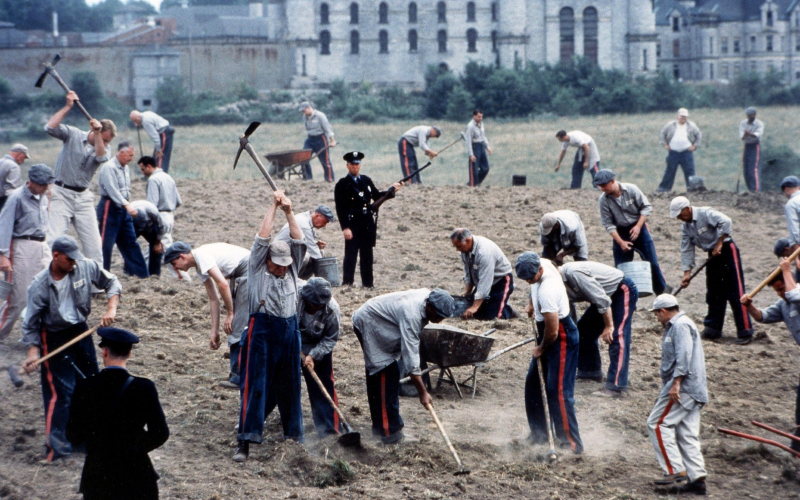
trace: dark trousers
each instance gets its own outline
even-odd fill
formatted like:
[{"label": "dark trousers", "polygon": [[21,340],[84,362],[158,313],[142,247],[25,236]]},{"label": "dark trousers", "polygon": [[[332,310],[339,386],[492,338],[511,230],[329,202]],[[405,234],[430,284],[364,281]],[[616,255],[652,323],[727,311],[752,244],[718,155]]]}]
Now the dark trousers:
[{"label": "dark trousers", "polygon": [[673,186],[678,167],[679,165],[684,173],[685,183],[688,191],[689,181],[689,177],[695,176],[695,167],[694,163],[693,152],[688,150],[680,152],[670,150],[666,158],[666,170],[657,191],[671,191]]},{"label": "dark trousers", "polygon": [[[634,253],[638,251],[642,259],[651,263],[651,271],[653,290],[656,295],[662,294],[667,286],[665,278],[660,268],[654,243],[647,224],[645,223],[642,227],[638,237],[633,243],[633,250],[625,252],[615,241],[612,244],[612,248],[615,266],[627,262],[631,262],[634,258]],[[617,227],[617,232],[621,239],[625,241],[630,241],[630,231],[634,226],[627,227]]]},{"label": "dark trousers", "polygon": [[237,440],[261,443],[268,405],[272,397],[277,403],[283,428],[284,438],[304,442],[303,421],[300,394],[301,389],[300,374],[301,369],[300,348],[300,337],[296,315],[290,318],[278,318],[264,313],[259,312],[251,314],[247,334],[242,338],[239,359],[241,380],[240,384],[241,402]]},{"label": "dark trousers", "polygon": [[[137,238],[141,236],[148,242],[149,249],[148,262],[148,271],[150,276],[160,275],[162,263],[163,255],[155,250],[154,246],[160,242],[156,230],[152,229],[142,232],[135,228],[135,233]],[[128,274],[133,274],[128,268],[126,262],[125,267],[125,272]]]},{"label": "dark trousers", "polygon": [[[160,147],[154,148],[153,156],[158,161],[157,166],[162,169],[167,174],[169,170],[172,148],[173,144],[174,128],[169,125],[163,132],[159,133],[160,141]],[[162,154],[160,159],[155,155],[160,150]]]},{"label": "dark trousers", "polygon": [[490,168],[487,154],[484,143],[476,143],[472,143],[473,154],[476,159],[475,161],[469,160],[469,186],[475,187],[480,185],[488,174]]},{"label": "dark trousers", "polygon": [[[229,381],[235,384],[240,384],[239,368],[239,364],[240,342],[235,343],[230,345],[229,350],[230,357],[229,362],[230,368]],[[242,336],[244,337],[246,334],[246,329]]]},{"label": "dark trousers", "polygon": [[[328,139],[324,134],[316,136],[307,136],[303,148],[310,149],[316,153],[320,152],[328,146]],[[326,150],[317,155],[323,168],[325,181],[330,182],[334,182],[333,168],[330,159],[330,151]],[[311,180],[313,177],[310,162],[303,164],[303,180]]]},{"label": "dark trousers", "polygon": [[3,196],[1,197],[0,198],[0,211],[2,211],[2,209],[4,206],[7,200],[7,197]]},{"label": "dark trousers", "polygon": [[[548,347],[540,359],[544,376],[550,416],[557,440],[562,448],[570,448],[573,452],[581,453],[583,448],[574,407],[574,390],[578,358],[579,342],[578,330],[571,318],[567,316],[559,322],[558,336],[555,342]],[[532,440],[537,443],[548,443],[548,437],[540,381],[535,359],[532,358],[525,384],[525,398],[526,412]],[[544,322],[537,322],[540,343],[544,334]]]},{"label": "dark trousers", "polygon": [[[723,244],[722,253],[708,262],[706,269],[706,283],[707,287],[706,302],[708,306],[708,312],[704,320],[705,331],[704,336],[711,338],[721,338],[725,316],[726,306],[730,304],[737,329],[737,336],[742,339],[753,335],[752,322],[745,306],[741,305],[740,298],[746,293],[739,249],[732,240]],[[711,257],[711,251],[707,255]]]},{"label": "dark trousers", "polygon": [[398,363],[396,361],[373,375],[366,374],[368,401],[369,405],[373,435],[379,435],[383,443],[388,444],[399,441],[403,436],[402,431],[404,424],[399,412],[400,374]]},{"label": "dark trousers", "polygon": [[[398,143],[398,147],[400,159],[400,164],[403,177],[406,177],[416,172],[419,168],[414,148],[405,138],[401,138]],[[419,173],[409,180],[410,184],[421,183]]]},{"label": "dark trousers", "polygon": [[[638,291],[633,281],[626,276],[620,284],[619,288],[611,297],[611,307],[614,330],[611,343],[608,348],[609,356],[609,364],[606,377],[606,389],[622,392],[628,388],[628,382],[631,336],[631,326],[638,299]],[[585,312],[577,323],[580,339],[577,377],[582,378],[594,378],[602,375],[602,362],[598,343],[598,339],[606,325],[596,306],[591,305]]]},{"label": "dark trousers", "polygon": [[110,271],[113,248],[116,244],[124,260],[124,271],[143,279],[149,277],[148,267],[145,263],[143,255],[137,241],[132,218],[125,208],[119,206],[107,197],[102,197],[97,207],[97,215],[102,243],[103,261],[103,268]]},{"label": "dark trousers", "polygon": [[588,165],[587,169],[583,169],[583,157],[584,153],[583,149],[579,148],[575,155],[572,170],[571,189],[580,189],[582,185],[582,181],[585,170],[590,172],[593,187],[597,189],[597,186],[594,179],[596,174],[600,168],[600,161],[592,165]]},{"label": "dark trousers", "polygon": [[[796,399],[795,422],[797,427],[796,428],[794,435],[800,437],[800,384],[798,384],[796,393],[797,395]],[[798,441],[792,440],[791,444],[791,448],[796,451],[800,451],[800,442]]]},{"label": "dark trousers", "polygon": [[508,304],[508,300],[514,289],[513,277],[510,273],[491,286],[489,297],[484,300],[474,317],[481,320],[498,319],[507,319],[511,318],[512,309]]},{"label": "dark trousers", "polygon": [[[304,367],[303,372],[316,431],[320,437],[342,433],[343,429],[339,417],[321,390],[316,382]],[[328,393],[338,406],[338,399],[335,389],[335,384],[333,373],[332,353],[329,353],[319,360],[314,360],[314,370]]]},{"label": "dark trousers", "polygon": [[743,168],[745,181],[749,191],[754,192],[760,192],[761,188],[760,179],[761,171],[760,160],[760,143],[756,143],[754,144],[745,144],[743,154]]},{"label": "dark trousers", "polygon": [[[77,380],[82,377],[88,377],[99,373],[93,340],[90,335],[41,365],[41,380],[45,417],[45,442],[48,461],[71,455],[72,447],[66,436],[66,430],[72,396]],[[87,330],[87,323],[80,323],[71,328],[56,332],[42,331],[42,340],[41,355],[45,356]]]},{"label": "dark trousers", "polygon": [[350,240],[345,240],[345,251],[343,263],[343,276],[342,285],[352,285],[354,282],[355,269],[357,260],[360,253],[360,269],[362,286],[367,287],[373,287],[373,256],[374,226],[365,231],[353,228],[353,238]]}]

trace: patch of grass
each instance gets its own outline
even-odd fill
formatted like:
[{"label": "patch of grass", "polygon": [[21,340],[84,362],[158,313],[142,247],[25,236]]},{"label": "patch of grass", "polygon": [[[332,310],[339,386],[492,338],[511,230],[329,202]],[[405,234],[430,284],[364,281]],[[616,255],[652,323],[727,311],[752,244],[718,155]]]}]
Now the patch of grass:
[{"label": "patch of grass", "polygon": [[320,488],[324,488],[335,485],[339,486],[347,483],[356,477],[356,473],[348,462],[340,458],[335,458],[327,467],[319,471],[312,484]]}]

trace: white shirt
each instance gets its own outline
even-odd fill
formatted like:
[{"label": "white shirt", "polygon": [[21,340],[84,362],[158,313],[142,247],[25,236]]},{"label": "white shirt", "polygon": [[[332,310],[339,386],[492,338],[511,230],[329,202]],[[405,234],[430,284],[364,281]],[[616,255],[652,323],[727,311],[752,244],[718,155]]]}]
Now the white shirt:
[{"label": "white shirt", "polygon": [[[566,150],[570,146],[575,147],[582,151],[582,148],[585,144],[589,146],[588,166],[592,167],[600,161],[599,151],[592,137],[585,133],[577,130],[568,132],[569,141],[562,142],[562,150]],[[583,158],[582,153],[580,158]]]},{"label": "white shirt", "polygon": [[195,260],[195,266],[197,274],[202,282],[208,281],[209,277],[208,271],[214,267],[218,267],[224,278],[228,278],[236,269],[242,260],[249,256],[250,251],[241,247],[225,243],[214,243],[205,245],[192,250],[192,254]]},{"label": "white shirt", "polygon": [[687,131],[687,124],[683,123],[683,125],[677,122],[675,132],[669,144],[671,150],[678,152],[682,152],[687,150],[692,145],[688,138]]},{"label": "white shirt", "polygon": [[560,274],[553,264],[549,260],[541,259],[541,266],[543,270],[543,274],[540,280],[531,286],[531,298],[533,305],[536,322],[544,321],[543,313],[558,313],[559,321],[570,314],[569,301],[564,283]]}]

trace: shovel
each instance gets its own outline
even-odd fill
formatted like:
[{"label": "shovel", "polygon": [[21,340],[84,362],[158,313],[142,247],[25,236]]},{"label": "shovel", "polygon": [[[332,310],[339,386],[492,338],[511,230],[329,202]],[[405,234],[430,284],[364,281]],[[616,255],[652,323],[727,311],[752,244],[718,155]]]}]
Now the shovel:
[{"label": "shovel", "polygon": [[[548,402],[545,382],[540,358],[536,358],[535,362],[537,366],[540,384],[540,390],[544,407],[544,411],[548,433],[548,437],[549,445],[548,458],[550,462],[555,462],[558,458],[555,450],[553,432],[550,421],[549,407]],[[531,318],[531,322],[534,336],[530,339],[534,341],[534,346],[538,346],[536,326],[533,318]]]},{"label": "shovel", "polygon": [[337,441],[342,446],[348,448],[360,448],[361,444],[360,433],[353,430],[353,429],[347,422],[343,414],[330,395],[314,370],[303,365],[309,375],[313,378],[325,397],[336,412],[341,420],[346,432],[344,434],[340,435]]},{"label": "shovel", "polygon": [[688,287],[688,284],[706,267],[709,262],[715,256],[712,256],[707,259],[698,267],[693,271],[689,277],[688,283],[687,283],[686,287],[683,286],[679,286],[678,290],[676,290],[673,296],[677,296],[684,288]]},{"label": "shovel", "polygon": [[460,469],[453,474],[457,476],[470,474],[470,470],[465,469],[444,428],[433,408],[432,403],[426,403],[425,406],[432,416],[435,422],[449,449],[453,455]]},{"label": "shovel", "polygon": [[[100,325],[94,327],[79,335],[52,352],[34,362],[34,368],[57,355],[71,346],[96,332]],[[21,387],[24,383],[22,379],[18,376],[27,373],[24,369],[20,368],[16,365],[12,365],[8,367],[8,373],[15,387]]]}]

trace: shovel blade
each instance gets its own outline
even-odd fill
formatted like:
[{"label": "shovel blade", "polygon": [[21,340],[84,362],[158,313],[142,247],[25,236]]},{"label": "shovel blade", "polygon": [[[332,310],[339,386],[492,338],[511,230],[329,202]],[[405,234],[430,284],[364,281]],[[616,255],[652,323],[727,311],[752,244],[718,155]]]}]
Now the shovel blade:
[{"label": "shovel blade", "polygon": [[337,441],[342,447],[351,448],[360,448],[361,444],[360,433],[352,431],[341,435]]},{"label": "shovel blade", "polygon": [[24,382],[19,375],[20,368],[15,365],[10,365],[8,368],[8,373],[11,380],[14,386],[18,388],[23,386]]},{"label": "shovel blade", "polygon": [[471,471],[466,469],[464,469],[454,472],[455,477],[456,476],[469,475]]}]

